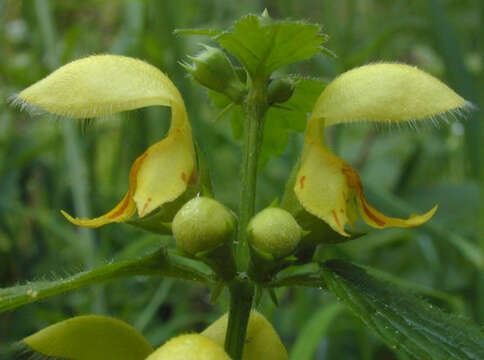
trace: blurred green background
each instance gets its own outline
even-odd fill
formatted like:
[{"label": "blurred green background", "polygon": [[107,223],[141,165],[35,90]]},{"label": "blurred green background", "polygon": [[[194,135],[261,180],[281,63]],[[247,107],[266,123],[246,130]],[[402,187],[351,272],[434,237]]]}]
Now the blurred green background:
[{"label": "blurred green background", "polygon": [[[398,61],[413,64],[440,78],[482,110],[484,82],[483,2],[478,0],[331,0],[227,1],[223,0],[131,1],[0,1],[0,203],[0,288],[31,280],[59,278],[109,261],[135,257],[159,246],[160,238],[125,225],[111,225],[95,230],[80,229],[67,222],[58,211],[63,209],[78,216],[102,215],[122,198],[127,188],[129,168],[133,160],[149,146],[163,137],[169,123],[169,109],[152,107],[88,122],[31,115],[8,106],[7,98],[43,77],[62,64],[90,54],[113,53],[142,58],[166,72],[183,94],[198,143],[208,158],[217,198],[236,210],[239,186],[240,145],[232,139],[229,119],[215,120],[218,114],[204,90],[190,80],[178,62],[197,52],[206,38],[173,36],[174,28],[226,28],[234,20],[250,12],[259,14],[266,7],[274,18],[304,19],[321,24],[331,38],[326,45],[338,55],[337,60],[320,55],[305,63],[294,65],[287,71],[329,79],[350,68],[374,61]],[[355,242],[324,247],[317,253],[320,258],[340,257],[368,265],[405,280],[404,285],[445,309],[484,322],[484,278],[479,260],[484,248],[484,217],[482,192],[484,181],[484,157],[482,111],[476,110],[463,121],[419,124],[418,129],[362,125],[333,127],[327,132],[332,148],[360,171],[368,195],[376,207],[398,216],[400,210],[426,210],[436,203],[441,206],[430,227],[407,230],[395,229],[373,232]],[[0,358],[9,358],[9,344],[53,323],[72,316],[90,313],[109,314],[135,325],[155,347],[180,332],[199,331],[225,311],[227,298],[223,297],[216,306],[209,305],[209,289],[182,282],[152,278],[132,278],[80,290],[0,315]],[[341,310],[328,327],[322,325],[331,318],[323,310],[336,301],[325,291],[306,289],[283,289],[279,309],[264,298],[260,309],[274,324],[289,350],[295,343],[309,350],[306,359],[407,359],[389,349],[350,314]],[[287,176],[300,150],[302,134],[289,134],[289,145],[282,157],[270,159],[259,177],[258,209],[281,195]]]}]

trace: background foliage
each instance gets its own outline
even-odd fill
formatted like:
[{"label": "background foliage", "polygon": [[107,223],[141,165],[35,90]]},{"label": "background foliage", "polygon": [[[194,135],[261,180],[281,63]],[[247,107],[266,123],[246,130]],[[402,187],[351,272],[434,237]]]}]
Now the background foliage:
[{"label": "background foliage", "polygon": [[[320,56],[286,70],[329,80],[344,70],[376,60],[399,61],[414,64],[440,78],[482,110],[484,86],[482,28],[483,3],[476,0],[457,0],[231,1],[89,1],[0,1],[0,211],[0,288],[29,280],[58,278],[108,261],[132,258],[158,246],[160,238],[124,225],[112,225],[96,230],[78,229],[63,219],[58,209],[85,216],[101,214],[125,195],[130,164],[149,145],[161,138],[168,126],[169,114],[165,108],[148,108],[87,123],[57,119],[48,116],[34,117],[7,106],[6,98],[43,77],[61,64],[89,54],[114,53],[143,58],[166,72],[178,86],[185,99],[196,138],[211,167],[217,198],[234,209],[238,200],[240,145],[232,140],[229,116],[215,121],[219,110],[212,105],[206,93],[189,81],[178,62],[197,52],[205,38],[173,36],[174,28],[223,28],[247,12],[260,13],[267,7],[273,18],[300,18],[321,24],[330,37],[326,45],[338,55],[337,59]],[[484,158],[482,112],[476,111],[465,121],[430,125],[420,124],[417,130],[356,125],[331,128],[329,141],[333,149],[359,170],[375,204],[398,216],[398,207],[426,210],[437,202],[440,207],[432,226],[409,230],[393,229],[371,233],[354,242],[320,248],[319,259],[342,258],[385,271],[386,278],[401,277],[400,283],[443,308],[484,323],[484,265],[475,259],[484,251],[484,214],[483,210]],[[214,307],[209,304],[209,289],[175,281],[136,277],[78,291],[0,315],[0,358],[8,357],[8,344],[66,317],[89,313],[108,314],[129,322],[141,330],[155,347],[177,333],[202,329],[226,310],[225,298]],[[259,309],[272,321],[295,359],[404,359],[385,345],[324,291],[305,289],[280,290],[280,308],[275,308],[266,298]],[[280,148],[281,158],[270,157],[259,178],[258,209],[266,205],[281,194],[289,172],[301,148],[301,133],[287,132],[288,146]],[[462,251],[462,240],[476,247]],[[395,203],[391,196],[398,196],[402,201]]]}]

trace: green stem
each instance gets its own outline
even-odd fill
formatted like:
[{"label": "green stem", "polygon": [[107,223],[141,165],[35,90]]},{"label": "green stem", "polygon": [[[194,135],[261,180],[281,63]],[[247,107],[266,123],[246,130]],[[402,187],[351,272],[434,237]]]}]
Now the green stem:
[{"label": "green stem", "polygon": [[245,106],[246,117],[245,122],[241,187],[237,253],[237,263],[239,270],[245,272],[248,270],[249,258],[249,252],[247,242],[247,234],[245,230],[255,211],[255,204],[257,180],[258,163],[258,159],[263,138],[264,120],[264,116],[267,109],[267,87],[262,80],[258,82],[254,81],[252,89],[248,96]]},{"label": "green stem", "polygon": [[245,279],[236,279],[229,285],[230,297],[230,306],[227,330],[227,334],[225,340],[225,349],[232,359],[237,360],[242,359],[244,345],[246,336],[245,335],[247,327],[254,294],[254,288],[252,284]]},{"label": "green stem", "polygon": [[[240,272],[247,273],[250,259],[246,233],[247,226],[255,211],[255,206],[258,164],[258,158],[263,139],[264,117],[268,107],[267,102],[267,80],[263,77],[254,79],[244,107],[246,113],[243,152],[242,172],[239,221],[236,257],[237,267]],[[245,341],[248,321],[254,295],[254,285],[244,276],[240,276],[231,282],[229,286],[230,294],[230,306],[227,332],[225,342],[225,349],[232,359],[241,360]]]}]

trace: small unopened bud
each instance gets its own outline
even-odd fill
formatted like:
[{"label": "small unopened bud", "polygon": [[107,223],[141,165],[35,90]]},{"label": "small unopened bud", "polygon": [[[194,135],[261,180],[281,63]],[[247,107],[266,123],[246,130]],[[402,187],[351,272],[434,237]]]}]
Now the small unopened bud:
[{"label": "small unopened bud", "polygon": [[299,243],[302,235],[302,229],[290,213],[280,208],[267,208],[256,215],[250,222],[248,226],[249,240],[252,246],[273,256],[277,259],[285,257],[291,254],[295,249]]},{"label": "small unopened bud", "polygon": [[289,100],[293,94],[295,89],[295,83],[292,79],[288,78],[279,78],[271,81],[268,87],[268,100],[269,104],[279,103],[283,103]]},{"label": "small unopened bud", "polygon": [[194,63],[190,64],[182,63],[183,67],[190,72],[194,79],[204,86],[211,89],[226,95],[233,101],[237,103],[241,102],[247,91],[239,79],[230,61],[224,52],[220,49],[208,46],[203,46],[206,48],[195,57],[187,56]]},{"label": "small unopened bud", "polygon": [[177,248],[191,255],[195,255],[200,252],[210,250],[229,240],[235,226],[235,219],[231,212],[223,205],[215,200],[205,197],[198,197],[189,201],[178,211],[173,220],[172,225],[172,231],[176,240]]}]

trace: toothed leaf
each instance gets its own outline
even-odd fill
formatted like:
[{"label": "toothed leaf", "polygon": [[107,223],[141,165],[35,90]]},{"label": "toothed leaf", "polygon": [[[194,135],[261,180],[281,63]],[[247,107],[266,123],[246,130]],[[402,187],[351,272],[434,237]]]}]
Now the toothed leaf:
[{"label": "toothed leaf", "polygon": [[266,77],[276,70],[288,64],[308,59],[320,51],[322,45],[326,40],[328,36],[321,34],[321,26],[297,21],[274,21],[267,17],[261,17],[254,15],[247,15],[235,23],[234,28],[215,37],[221,46],[237,57],[247,70],[251,76],[258,74]]},{"label": "toothed leaf", "polygon": [[370,276],[364,269],[341,260],[331,260],[322,264],[322,275],[329,289],[359,317],[368,327],[372,329],[393,349],[404,352],[418,359],[427,360],[476,360],[484,358],[484,333],[478,326],[466,319],[446,313],[406,291],[402,290],[395,286]]}]

